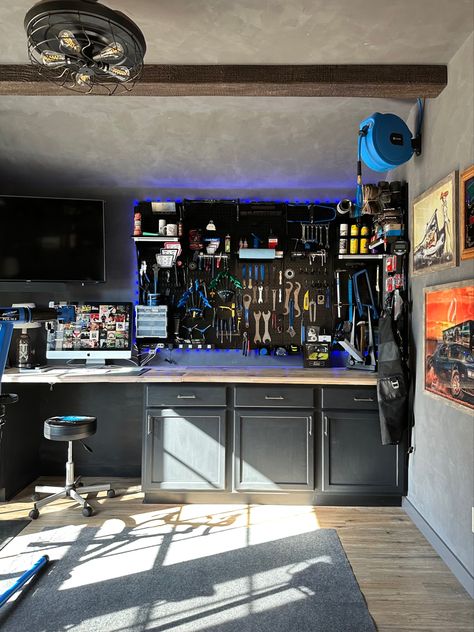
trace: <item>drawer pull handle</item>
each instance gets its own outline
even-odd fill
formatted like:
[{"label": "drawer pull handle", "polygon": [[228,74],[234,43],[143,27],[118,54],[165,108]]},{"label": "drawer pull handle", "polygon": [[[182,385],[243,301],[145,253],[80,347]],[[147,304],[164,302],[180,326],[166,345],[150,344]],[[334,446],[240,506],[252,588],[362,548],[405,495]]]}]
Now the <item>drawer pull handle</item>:
[{"label": "drawer pull handle", "polygon": [[177,399],[196,399],[196,395],[195,394],[185,395],[178,394],[177,397]]},{"label": "drawer pull handle", "polygon": [[152,432],[152,417],[153,416],[149,415],[147,417],[147,435],[150,435]]},{"label": "drawer pull handle", "polygon": [[265,400],[283,400],[286,399],[282,396],[271,396],[265,395]]},{"label": "drawer pull handle", "polygon": [[309,419],[309,435],[312,436],[312,427],[313,423],[312,418],[311,416]]},{"label": "drawer pull handle", "polygon": [[370,397],[356,397],[356,395],[353,399],[354,402],[373,402],[375,401],[374,398]]},{"label": "drawer pull handle", "polygon": [[328,434],[328,418],[325,414],[324,419],[324,434],[327,438]]}]

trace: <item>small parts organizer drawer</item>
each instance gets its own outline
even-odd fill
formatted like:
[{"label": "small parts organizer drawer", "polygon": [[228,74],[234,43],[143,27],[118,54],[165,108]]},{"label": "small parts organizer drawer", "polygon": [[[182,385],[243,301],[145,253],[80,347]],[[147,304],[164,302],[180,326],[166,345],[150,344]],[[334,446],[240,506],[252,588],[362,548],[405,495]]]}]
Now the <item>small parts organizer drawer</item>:
[{"label": "small parts organizer drawer", "polygon": [[332,388],[321,388],[321,409],[327,409],[369,410],[378,410],[377,392],[375,387],[336,387]]},{"label": "small parts organizer drawer", "polygon": [[139,338],[145,337],[150,338],[167,338],[167,306],[142,306],[136,305],[136,337]]},{"label": "small parts organizer drawer", "polygon": [[314,404],[314,396],[312,387],[307,387],[299,388],[297,385],[290,388],[283,388],[279,385],[255,386],[239,386],[235,387],[235,407],[280,407],[303,408],[312,408]]},{"label": "small parts organizer drawer", "polygon": [[146,406],[165,407],[169,407],[178,406],[182,407],[191,406],[226,406],[226,388],[223,386],[191,386],[185,385],[181,386],[151,385],[146,388]]}]

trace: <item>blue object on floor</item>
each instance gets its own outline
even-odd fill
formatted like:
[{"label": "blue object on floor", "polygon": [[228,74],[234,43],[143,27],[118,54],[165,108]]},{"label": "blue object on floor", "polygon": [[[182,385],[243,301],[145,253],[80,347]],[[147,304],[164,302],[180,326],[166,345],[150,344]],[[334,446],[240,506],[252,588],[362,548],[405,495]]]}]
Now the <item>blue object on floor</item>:
[{"label": "blue object on floor", "polygon": [[49,556],[44,555],[28,570],[24,572],[16,582],[8,589],[4,593],[0,595],[0,608],[4,605],[13,594],[23,587],[26,582],[27,582],[34,576],[46,565],[49,560]]}]

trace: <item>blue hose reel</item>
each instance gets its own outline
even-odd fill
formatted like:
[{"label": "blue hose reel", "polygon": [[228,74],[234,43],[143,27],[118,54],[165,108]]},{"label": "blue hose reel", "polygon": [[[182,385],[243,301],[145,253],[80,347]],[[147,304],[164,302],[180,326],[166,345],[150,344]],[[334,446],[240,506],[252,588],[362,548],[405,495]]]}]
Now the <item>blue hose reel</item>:
[{"label": "blue hose reel", "polygon": [[360,155],[365,164],[374,171],[383,172],[396,168],[409,160],[415,151],[411,133],[405,122],[396,115],[390,113],[382,114],[377,112],[360,123],[358,132],[361,136]]}]

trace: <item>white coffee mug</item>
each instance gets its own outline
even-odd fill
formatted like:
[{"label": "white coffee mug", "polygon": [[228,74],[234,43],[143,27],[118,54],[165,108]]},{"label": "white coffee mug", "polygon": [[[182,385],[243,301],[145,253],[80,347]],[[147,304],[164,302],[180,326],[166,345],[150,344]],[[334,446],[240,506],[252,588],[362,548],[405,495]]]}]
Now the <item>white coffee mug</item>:
[{"label": "white coffee mug", "polygon": [[177,225],[175,224],[167,224],[165,228],[165,235],[168,236],[177,236]]},{"label": "white coffee mug", "polygon": [[165,219],[159,219],[158,226],[158,231],[160,235],[166,235],[166,227],[167,223]]}]

